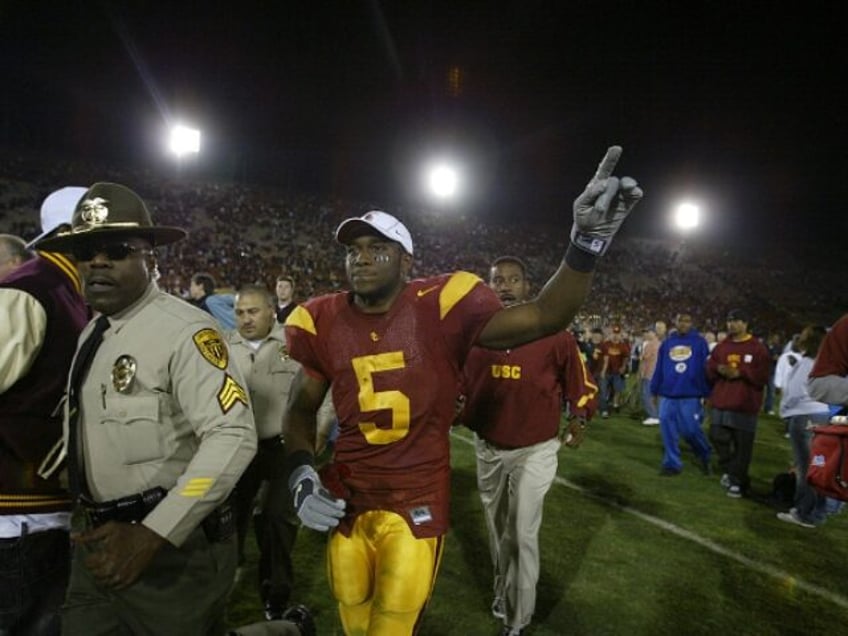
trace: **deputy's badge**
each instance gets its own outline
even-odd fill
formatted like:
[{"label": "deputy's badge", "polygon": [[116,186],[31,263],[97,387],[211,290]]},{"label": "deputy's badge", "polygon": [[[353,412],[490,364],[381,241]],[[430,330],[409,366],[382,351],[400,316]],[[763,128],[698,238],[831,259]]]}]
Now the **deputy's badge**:
[{"label": "deputy's badge", "polygon": [[111,372],[111,377],[113,386],[116,391],[123,393],[128,391],[136,374],[137,368],[137,362],[132,356],[126,355],[121,355],[115,362]]},{"label": "deputy's badge", "polygon": [[248,397],[245,391],[237,381],[228,374],[225,374],[224,382],[217,395],[218,402],[224,414],[228,413],[237,402],[241,402],[245,407],[249,407]]},{"label": "deputy's badge", "polygon": [[193,335],[193,340],[204,359],[205,359],[217,368],[223,370],[227,368],[228,362],[228,350],[223,340],[220,335],[216,330],[207,328],[199,331]]},{"label": "deputy's badge", "polygon": [[279,356],[282,361],[287,361],[291,358],[288,352],[287,347],[284,343],[283,345],[281,345],[278,352]]},{"label": "deputy's badge", "polygon": [[82,221],[89,225],[98,225],[103,223],[108,219],[109,211],[106,205],[108,201],[100,197],[96,197],[92,199],[86,199],[81,204],[81,217]]}]

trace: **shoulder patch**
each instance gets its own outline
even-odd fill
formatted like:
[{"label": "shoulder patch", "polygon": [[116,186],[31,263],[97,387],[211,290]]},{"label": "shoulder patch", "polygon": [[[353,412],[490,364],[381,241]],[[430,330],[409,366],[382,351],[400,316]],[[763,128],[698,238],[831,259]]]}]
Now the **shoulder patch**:
[{"label": "shoulder patch", "polygon": [[285,322],[285,326],[297,327],[313,335],[317,335],[317,330],[312,317],[308,310],[299,304],[289,315]]},{"label": "shoulder patch", "polygon": [[442,289],[439,295],[440,317],[442,320],[446,316],[455,305],[471,291],[476,284],[483,281],[477,276],[468,272],[461,271],[453,274],[448,280]]},{"label": "shoulder patch", "polygon": [[204,359],[217,368],[223,370],[227,368],[228,362],[228,349],[221,336],[216,330],[210,328],[206,328],[196,332],[193,336],[193,341]]},{"label": "shoulder patch", "polygon": [[217,395],[218,402],[224,414],[228,413],[236,403],[241,402],[245,407],[249,407],[247,395],[243,387],[229,374],[225,374],[224,382]]}]

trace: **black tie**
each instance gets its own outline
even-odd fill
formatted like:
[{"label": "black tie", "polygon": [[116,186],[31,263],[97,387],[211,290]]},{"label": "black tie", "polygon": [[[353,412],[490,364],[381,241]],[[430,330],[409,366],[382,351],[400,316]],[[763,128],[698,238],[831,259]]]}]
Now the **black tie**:
[{"label": "black tie", "polygon": [[96,351],[102,342],[104,332],[111,326],[106,315],[102,315],[95,321],[95,327],[81,346],[71,371],[70,378],[68,401],[69,411],[68,436],[68,472],[70,491],[75,500],[83,493],[87,491],[86,485],[85,470],[79,450],[79,394],[83,379],[94,357]]}]

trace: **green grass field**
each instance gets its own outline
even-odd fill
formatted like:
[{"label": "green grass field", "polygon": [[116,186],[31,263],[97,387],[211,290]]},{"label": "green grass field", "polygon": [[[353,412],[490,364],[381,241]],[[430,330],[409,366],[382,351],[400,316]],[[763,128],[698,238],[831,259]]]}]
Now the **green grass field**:
[{"label": "green grass field", "polygon": [[[526,633],[541,636],[568,634],[604,635],[773,634],[848,634],[848,592],[844,588],[848,566],[848,509],[818,529],[805,529],[777,521],[769,496],[773,477],[788,467],[792,455],[778,418],[761,417],[752,467],[752,498],[729,499],[718,484],[719,476],[704,476],[692,463],[677,477],[658,476],[662,449],[658,427],[645,427],[636,419],[615,415],[608,420],[594,419],[581,449],[561,449],[558,477],[547,498],[541,535],[542,566],[535,618]],[[499,634],[500,624],[490,615],[491,573],[484,522],[477,493],[471,432],[461,427],[452,434],[453,474],[452,526],[437,584],[420,633],[424,636]],[[325,580],[323,555],[324,535],[302,529],[296,549],[297,585],[292,601],[306,604],[313,611],[320,636],[343,634]],[[230,624],[239,625],[262,619],[255,586],[255,568],[251,565],[235,590],[229,608]]]}]

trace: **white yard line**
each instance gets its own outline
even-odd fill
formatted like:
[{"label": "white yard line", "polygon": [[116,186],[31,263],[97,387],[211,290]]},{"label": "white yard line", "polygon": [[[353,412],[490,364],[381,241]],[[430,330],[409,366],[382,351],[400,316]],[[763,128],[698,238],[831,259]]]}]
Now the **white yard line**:
[{"label": "white yard line", "polygon": [[[684,539],[691,541],[708,550],[737,562],[755,571],[778,580],[783,583],[825,599],[843,608],[848,609],[848,598],[799,578],[788,572],[737,553],[693,532],[654,516],[647,514],[628,506],[622,505],[611,499],[592,492],[562,477],[556,476],[555,483],[573,490],[587,497],[631,515]],[[473,439],[451,431],[452,437],[473,446]]]}]

